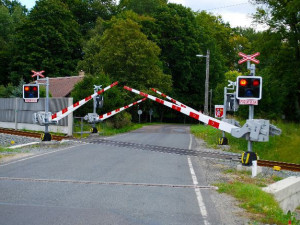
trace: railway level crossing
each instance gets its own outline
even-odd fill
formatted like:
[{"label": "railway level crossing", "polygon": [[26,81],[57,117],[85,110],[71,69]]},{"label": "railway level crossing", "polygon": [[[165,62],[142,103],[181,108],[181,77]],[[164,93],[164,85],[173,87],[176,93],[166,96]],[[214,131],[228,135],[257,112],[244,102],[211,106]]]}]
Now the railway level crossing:
[{"label": "railway level crossing", "polygon": [[[143,99],[99,116],[96,112],[95,108],[96,106],[94,101],[94,108],[93,113],[90,113],[84,117],[88,122],[94,124],[102,121],[132,106],[140,103],[148,99],[156,102],[211,126],[222,131],[228,133],[237,138],[245,138],[248,142],[248,150],[243,156],[243,163],[252,165],[251,157],[255,162],[255,155],[252,150],[252,141],[265,142],[269,141],[269,135],[280,135],[281,131],[267,120],[261,119],[254,119],[254,107],[262,97],[262,77],[255,76],[255,64],[250,65],[250,61],[258,64],[260,61],[254,58],[260,54],[247,55],[241,52],[238,54],[244,58],[239,61],[239,64],[247,62],[247,67],[250,71],[249,76],[238,76],[236,82],[231,82],[232,88],[236,87],[236,92],[233,93],[234,102],[235,101],[239,100],[239,104],[249,105],[249,118],[241,128],[236,121],[224,118],[222,121],[203,114],[188,106],[153,88],[151,90],[172,102],[170,102],[159,98],[124,85],[124,89],[144,97]],[[38,112],[33,115],[34,122],[46,127],[43,141],[50,141],[52,136],[49,136],[48,127],[51,124],[55,124],[61,119],[65,117],[92,99],[96,99],[97,95],[100,101],[99,94],[100,95],[119,83],[115,82],[101,90],[101,86],[95,86],[93,94],[54,114],[48,112],[47,99],[46,101],[45,112]],[[26,91],[30,91],[32,88],[28,85],[24,85],[23,91],[24,101],[28,98],[31,98]],[[31,77],[37,77],[38,81],[40,76],[48,81],[49,80],[42,75],[43,71],[38,72],[32,71],[35,74]],[[46,94],[48,100],[48,88],[49,84],[46,81]],[[226,112],[225,99],[225,91],[224,94],[224,109]],[[40,96],[34,96],[35,100]],[[28,100],[28,102],[34,102],[29,100]]]}]

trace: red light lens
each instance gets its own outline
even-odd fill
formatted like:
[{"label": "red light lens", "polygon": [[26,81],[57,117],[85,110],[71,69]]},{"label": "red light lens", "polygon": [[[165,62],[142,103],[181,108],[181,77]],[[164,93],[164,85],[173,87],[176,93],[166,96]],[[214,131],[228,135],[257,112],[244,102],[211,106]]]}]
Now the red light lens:
[{"label": "red light lens", "polygon": [[247,80],[245,79],[241,79],[239,82],[240,86],[246,86],[247,84]]},{"label": "red light lens", "polygon": [[260,85],[260,81],[258,80],[254,80],[253,82],[253,86],[259,86]]},{"label": "red light lens", "polygon": [[33,88],[33,91],[37,91],[37,87],[35,85]]},{"label": "red light lens", "polygon": [[30,90],[29,86],[25,86],[24,89],[24,91],[29,91]]}]

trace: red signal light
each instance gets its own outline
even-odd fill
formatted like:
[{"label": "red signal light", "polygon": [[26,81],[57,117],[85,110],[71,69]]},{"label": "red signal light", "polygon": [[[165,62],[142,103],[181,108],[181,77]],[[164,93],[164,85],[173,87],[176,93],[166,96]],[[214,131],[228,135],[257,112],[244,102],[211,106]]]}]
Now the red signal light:
[{"label": "red signal light", "polygon": [[33,91],[37,91],[37,87],[35,85],[33,88]]},{"label": "red signal light", "polygon": [[26,92],[30,90],[30,87],[29,86],[25,86],[24,88],[24,92],[25,90]]},{"label": "red signal light", "polygon": [[253,80],[253,86],[259,86],[260,85],[260,81],[258,80]]},{"label": "red signal light", "polygon": [[247,81],[246,79],[241,79],[239,82],[240,86],[246,86],[248,82]]}]

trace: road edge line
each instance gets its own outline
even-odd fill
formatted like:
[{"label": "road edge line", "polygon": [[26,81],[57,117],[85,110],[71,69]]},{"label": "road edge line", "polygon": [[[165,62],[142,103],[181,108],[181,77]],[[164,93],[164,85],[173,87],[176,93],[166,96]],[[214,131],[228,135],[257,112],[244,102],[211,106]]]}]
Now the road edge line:
[{"label": "road edge line", "polygon": [[[198,204],[200,211],[201,216],[202,214],[203,220],[205,225],[210,225],[210,224],[207,219],[208,216],[206,207],[201,193],[200,188],[196,187],[194,188],[196,195]],[[194,170],[190,156],[187,156],[188,162],[188,164],[190,171],[193,182],[194,185],[197,186],[198,186],[198,182],[197,177]],[[189,150],[191,149],[192,143],[192,135],[190,134]]]}]

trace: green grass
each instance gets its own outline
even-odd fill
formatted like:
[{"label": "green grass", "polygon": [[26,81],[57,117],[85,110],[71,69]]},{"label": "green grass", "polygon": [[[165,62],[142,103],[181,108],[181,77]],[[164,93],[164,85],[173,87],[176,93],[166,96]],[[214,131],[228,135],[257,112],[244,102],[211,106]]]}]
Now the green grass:
[{"label": "green grass", "polygon": [[291,220],[293,225],[300,225],[300,221],[296,220],[293,215],[288,215],[284,214],[276,201],[271,194],[269,194],[261,190],[261,188],[254,184],[245,183],[245,182],[236,181],[231,183],[223,183],[217,184],[220,193],[226,193],[232,195],[240,201],[240,206],[245,209],[249,212],[251,212],[255,220],[265,223],[271,224],[284,225],[288,224],[288,221]]},{"label": "green grass", "polygon": [[1,153],[18,153],[19,151],[20,150],[5,148],[7,147],[0,146],[0,160],[1,158],[7,156],[4,154]]},{"label": "green grass", "polygon": [[101,132],[101,131],[103,132],[99,134],[101,135],[106,136],[116,135],[117,134],[124,133],[138,129],[143,127],[146,124],[135,124],[131,123],[133,124],[117,129],[117,128],[110,127],[105,124],[102,124],[102,128],[98,131]]},{"label": "green grass", "polygon": [[[280,122],[275,125],[282,129],[282,134],[279,136],[270,137],[269,142],[257,142],[253,143],[253,151],[257,153],[260,159],[264,159],[268,160],[288,162],[293,163],[300,164],[300,156],[299,152],[300,148],[300,124],[288,123],[284,123]],[[209,126],[199,125],[191,125],[191,131],[194,135],[203,139],[207,142],[208,146],[213,147],[217,147],[218,139],[222,136],[222,132]],[[235,152],[242,152],[247,151],[247,141],[244,139],[237,139],[226,133],[226,137],[228,138],[230,147],[230,151]]]},{"label": "green grass", "polygon": [[[113,127],[112,127],[110,123],[99,123],[95,125],[98,131],[99,135],[104,136],[110,136],[122,133],[124,133],[141,128],[145,125],[148,125],[144,123],[138,124],[132,123],[129,125],[118,129]],[[83,124],[83,131],[87,132],[88,131],[89,132],[92,127],[91,125],[85,122]],[[75,126],[75,132],[80,132],[81,130],[80,124],[77,124],[77,126]],[[78,133],[72,135],[77,138],[80,138],[82,134]],[[88,136],[91,134],[87,133],[89,134],[83,134],[83,138]]]}]

